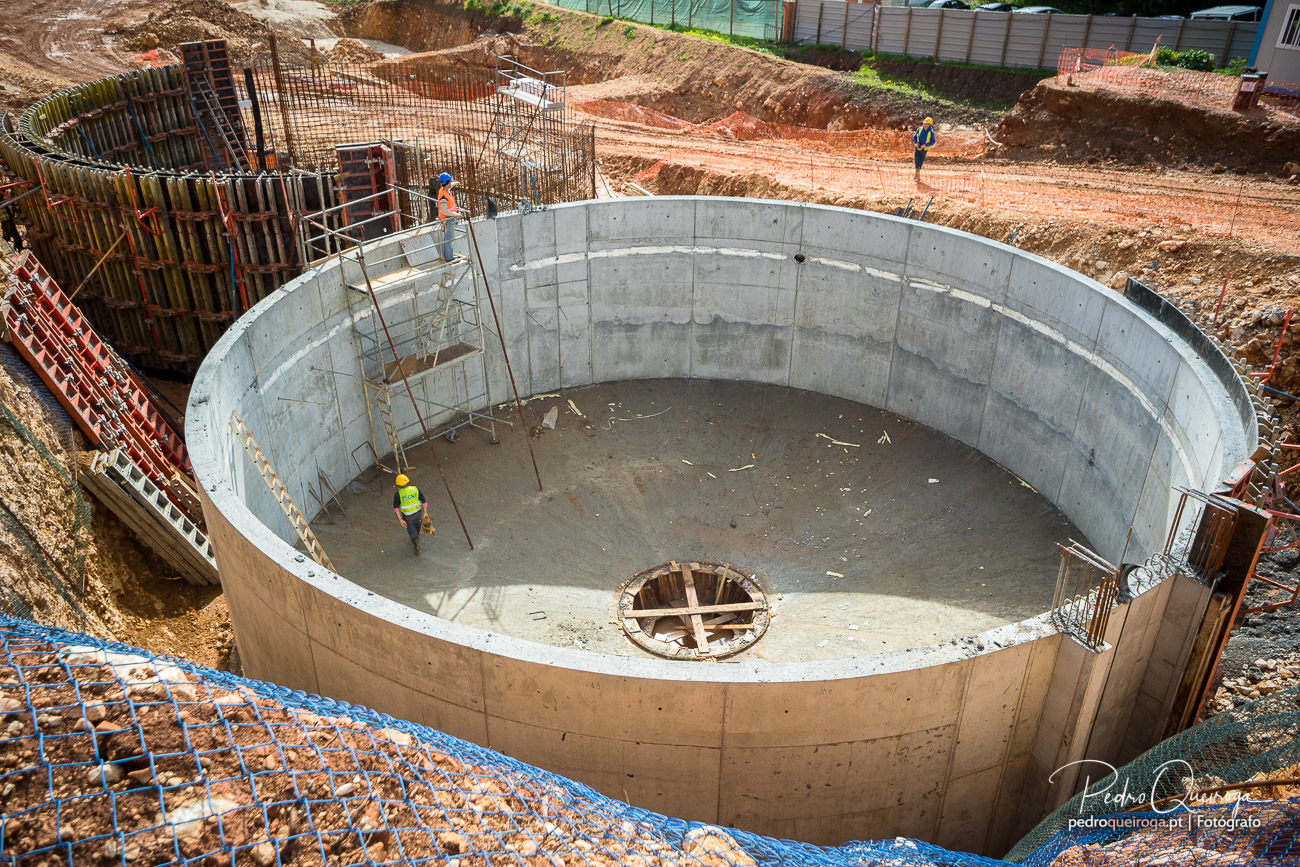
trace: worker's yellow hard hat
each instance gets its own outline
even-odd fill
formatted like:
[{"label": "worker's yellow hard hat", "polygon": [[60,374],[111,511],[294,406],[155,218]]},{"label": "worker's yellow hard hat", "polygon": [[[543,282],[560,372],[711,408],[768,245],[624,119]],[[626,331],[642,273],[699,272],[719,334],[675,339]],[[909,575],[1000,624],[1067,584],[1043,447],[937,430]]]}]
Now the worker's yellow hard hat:
[{"label": "worker's yellow hard hat", "polygon": [[405,474],[400,474],[395,477],[395,482],[398,487],[406,486],[409,482],[409,478]]},{"label": "worker's yellow hard hat", "polygon": [[924,124],[928,125],[932,125],[933,123],[933,119],[927,116],[924,120]]}]

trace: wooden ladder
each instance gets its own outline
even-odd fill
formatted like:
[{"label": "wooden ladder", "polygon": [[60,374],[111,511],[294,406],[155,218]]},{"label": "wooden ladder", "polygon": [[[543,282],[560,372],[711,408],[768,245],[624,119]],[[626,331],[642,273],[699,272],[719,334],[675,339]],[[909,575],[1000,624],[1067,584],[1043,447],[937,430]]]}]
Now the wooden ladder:
[{"label": "wooden ladder", "polygon": [[255,439],[252,433],[237,412],[232,411],[230,422],[230,426],[259,471],[264,480],[279,504],[284,514],[311,556],[319,565],[332,571],[334,568],[308,523],[291,498],[286,488],[271,466],[269,460]]}]

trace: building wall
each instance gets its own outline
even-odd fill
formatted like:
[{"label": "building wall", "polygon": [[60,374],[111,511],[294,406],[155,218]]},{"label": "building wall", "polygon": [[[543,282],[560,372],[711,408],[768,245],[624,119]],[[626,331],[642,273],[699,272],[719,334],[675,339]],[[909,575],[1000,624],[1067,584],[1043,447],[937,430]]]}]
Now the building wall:
[{"label": "building wall", "polygon": [[1292,7],[1300,5],[1293,0],[1268,0],[1256,48],[1250,62],[1257,68],[1268,72],[1270,81],[1295,83],[1300,82],[1300,50],[1277,46],[1282,26]]},{"label": "building wall", "polygon": [[[1060,758],[1094,750],[1109,758],[1141,744],[1123,736],[1134,719],[1159,732],[1161,706],[1186,661],[1180,639],[1200,621],[1195,605],[1171,605],[1176,588],[1166,582],[1116,610],[1104,652],[1091,654],[1038,618],[952,644],[829,662],[700,666],[545,646],[453,624],[376,597],[291,549],[288,523],[226,426],[233,409],[249,422],[300,507],[318,470],[340,487],[369,462],[370,422],[359,384],[354,322],[373,313],[346,300],[358,268],[347,260],[318,266],[238,321],[205,362],[192,391],[186,431],[245,668],[252,675],[412,718],[566,775],[650,809],[821,843],[900,834],[998,855],[1065,789],[1045,789],[1044,769]],[[1050,262],[975,236],[886,216],[811,205],[712,198],[651,198],[579,203],[474,224],[521,392],[534,393],[593,382],[645,377],[713,377],[778,383],[845,397],[905,414],[982,450],[1062,507],[1106,558],[1117,561],[1131,523],[1130,561],[1162,543],[1175,501],[1170,486],[1206,487],[1237,463],[1255,444],[1253,424],[1209,364],[1167,328],[1122,297]],[[376,261],[428,245],[419,235],[386,240],[367,256]],[[382,307],[427,303],[429,287],[384,290]],[[486,358],[497,395],[508,394],[503,361],[495,351]],[[371,273],[404,267],[399,256]]]}]

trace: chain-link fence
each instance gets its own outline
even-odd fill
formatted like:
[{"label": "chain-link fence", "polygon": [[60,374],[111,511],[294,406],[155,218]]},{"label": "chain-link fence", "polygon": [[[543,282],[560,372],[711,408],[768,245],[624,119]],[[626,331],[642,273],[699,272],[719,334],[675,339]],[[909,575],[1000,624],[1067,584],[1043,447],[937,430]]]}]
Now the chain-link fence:
[{"label": "chain-link fence", "polygon": [[1212,718],[1165,741],[1128,764],[1110,772],[1100,763],[1082,768],[1088,781],[1083,791],[1046,818],[1007,855],[1008,861],[1039,867],[1052,865],[1205,864],[1300,865],[1300,687],[1269,696]]},{"label": "chain-link fence", "polygon": [[0,622],[0,864],[251,865],[450,864],[458,867],[616,865],[627,867],[752,867],[771,865],[931,865],[978,867],[1000,863],[907,839],[825,848],[665,817],[604,797],[589,788],[436,731],[365,709],[26,622]]}]

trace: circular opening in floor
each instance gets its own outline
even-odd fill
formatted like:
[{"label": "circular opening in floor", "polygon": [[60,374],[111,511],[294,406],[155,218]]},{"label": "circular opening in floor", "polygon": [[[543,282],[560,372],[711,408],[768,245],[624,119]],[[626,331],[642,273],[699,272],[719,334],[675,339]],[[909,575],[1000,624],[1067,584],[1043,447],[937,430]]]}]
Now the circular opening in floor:
[{"label": "circular opening in floor", "polygon": [[728,564],[703,561],[670,561],[637,573],[621,590],[618,603],[619,617],[625,634],[641,648],[662,657],[685,660],[714,660],[740,653],[755,644],[767,630],[771,615],[768,597],[754,575],[748,575]]}]

